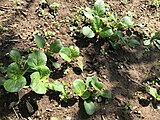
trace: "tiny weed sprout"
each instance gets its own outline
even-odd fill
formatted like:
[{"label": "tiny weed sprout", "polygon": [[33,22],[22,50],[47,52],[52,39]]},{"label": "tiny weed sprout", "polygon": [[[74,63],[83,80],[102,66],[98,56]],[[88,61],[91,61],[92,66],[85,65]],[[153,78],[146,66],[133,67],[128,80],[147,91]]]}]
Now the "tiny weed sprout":
[{"label": "tiny weed sprout", "polygon": [[146,90],[152,97],[158,101],[160,101],[160,93],[159,95],[157,89],[150,86],[146,86]]},{"label": "tiny weed sprout", "polygon": [[145,31],[144,30],[144,34],[147,38],[148,39],[143,42],[145,46],[151,45],[155,45],[160,51],[160,31],[158,31],[150,35]]},{"label": "tiny weed sprout", "polygon": [[95,76],[91,77],[87,77],[87,78],[86,82],[82,81],[84,80],[78,79],[73,82],[74,91],[75,95],[79,96],[80,97],[84,100],[84,107],[86,111],[86,112],[88,115],[92,115],[95,111],[95,108],[93,100],[101,100],[97,98],[101,97],[100,96],[104,98],[109,98],[113,97],[111,95],[111,91],[109,90],[103,90],[103,86],[102,82],[99,82],[97,77]]}]

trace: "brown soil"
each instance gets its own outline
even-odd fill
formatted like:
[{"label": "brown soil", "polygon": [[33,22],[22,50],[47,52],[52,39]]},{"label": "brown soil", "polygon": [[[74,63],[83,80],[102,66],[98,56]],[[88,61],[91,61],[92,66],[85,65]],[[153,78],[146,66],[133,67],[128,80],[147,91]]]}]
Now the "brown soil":
[{"label": "brown soil", "polygon": [[[69,27],[72,26],[71,22],[79,8],[93,5],[93,0],[49,0],[50,3],[57,2],[61,5],[58,9],[58,14],[54,18],[50,19],[45,16],[38,16],[37,11],[39,7],[40,0],[22,0],[23,4],[17,7],[12,1],[2,0],[0,2],[0,10],[5,12],[0,17],[0,62],[7,66],[10,62],[9,58],[6,54],[12,49],[19,50],[25,56],[29,49],[34,49],[35,44],[32,38],[32,33],[36,30],[40,31],[42,34],[44,29],[55,32],[51,39],[48,40],[48,43],[56,39],[61,39],[64,45],[76,45],[80,48],[82,57],[85,64],[85,68],[83,74],[77,74],[71,70],[69,72],[66,76],[61,76],[59,72],[58,75],[53,75],[53,79],[57,79],[71,83],[76,79],[84,79],[88,76],[93,75],[97,75],[104,84],[105,88],[112,90],[112,98],[104,103],[96,104],[96,112],[91,116],[86,115],[83,108],[82,101],[77,98],[72,99],[67,103],[59,102],[58,93],[50,91],[45,95],[37,95],[28,88],[24,89],[25,94],[22,98],[19,104],[13,107],[9,107],[17,101],[18,101],[18,97],[17,93],[12,94],[6,92],[1,86],[0,91],[1,94],[0,99],[0,119],[5,120],[11,119],[15,120],[19,119],[30,120],[49,120],[52,116],[56,117],[60,120],[102,120],[160,120],[160,110],[155,108],[153,104],[147,100],[149,96],[142,85],[142,82],[160,75],[158,63],[160,56],[159,52],[155,47],[148,52],[146,52],[146,48],[142,44],[134,49],[124,48],[114,51],[108,48],[108,43],[94,43],[80,42],[75,38],[71,37],[69,33]],[[155,8],[151,6],[144,0],[129,1],[125,3],[115,0],[106,1],[111,5],[112,11],[117,12],[119,16],[125,16],[128,11],[134,12],[136,14],[135,19],[136,23],[141,23],[146,24],[145,29],[152,33],[160,28],[160,8]],[[27,100],[32,105],[34,112],[30,114],[26,106]],[[124,109],[124,106],[128,101],[131,105],[129,109]],[[139,36],[138,40],[143,44],[143,39]],[[8,29],[5,32],[4,27]]]}]

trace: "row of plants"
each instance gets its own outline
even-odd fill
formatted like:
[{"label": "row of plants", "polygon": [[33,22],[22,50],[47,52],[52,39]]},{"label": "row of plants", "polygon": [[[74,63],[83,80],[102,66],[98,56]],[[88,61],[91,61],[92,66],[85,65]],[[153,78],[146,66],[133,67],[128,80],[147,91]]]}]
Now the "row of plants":
[{"label": "row of plants", "polygon": [[[77,63],[77,64],[82,71],[83,71],[83,62],[79,60],[77,60],[80,53],[79,48],[76,46],[71,46],[67,47],[63,46],[60,40],[56,40],[50,44],[50,45],[49,49],[45,49],[45,39],[41,36],[35,33],[34,38],[35,42],[38,47],[38,48],[28,55],[28,57],[22,57],[22,56],[19,51],[13,50],[9,51],[9,55],[13,62],[8,66],[4,72],[4,76],[0,78],[0,85],[4,86],[5,90],[9,92],[18,92],[22,89],[28,85],[35,93],[40,94],[46,94],[47,90],[51,90],[60,92],[60,100],[65,100],[63,101],[67,102],[69,98],[69,94],[71,94],[71,90],[66,89],[68,85],[65,85],[61,82],[57,80],[51,81],[49,81],[50,73],[52,72],[48,66],[47,65],[47,61],[51,61],[54,68],[55,69],[56,69],[62,66],[58,63],[51,60],[53,59],[48,59],[50,55],[51,56],[54,57],[54,54],[59,54],[59,55],[67,64],[69,67],[69,64],[73,62]],[[93,114],[95,110],[93,101],[101,99],[99,97],[107,98],[111,98],[111,94],[110,90],[103,90],[103,86],[102,82],[99,82],[97,76],[92,76],[94,77],[88,77],[85,83],[83,80],[78,79],[73,82],[73,84],[75,96],[78,96],[84,100],[84,106],[86,111],[89,115]],[[30,80],[26,79],[26,75],[30,75]]]}]

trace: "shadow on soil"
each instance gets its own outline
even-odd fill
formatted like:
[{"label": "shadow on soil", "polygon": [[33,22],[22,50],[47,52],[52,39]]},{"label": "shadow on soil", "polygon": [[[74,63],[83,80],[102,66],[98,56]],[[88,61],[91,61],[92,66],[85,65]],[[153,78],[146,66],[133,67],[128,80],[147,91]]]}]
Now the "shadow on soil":
[{"label": "shadow on soil", "polygon": [[[110,49],[108,44],[103,42],[90,43],[86,42],[77,40],[77,45],[82,51],[82,52],[87,59],[86,64],[86,71],[92,71],[97,73],[101,79],[103,79],[102,82],[106,82],[110,84],[110,83],[115,85],[111,88],[111,89],[113,97],[112,99],[108,101],[108,104],[104,104],[100,107],[103,108],[107,108],[99,112],[98,108],[93,116],[98,115],[100,115],[101,118],[103,115],[112,117],[113,114],[115,114],[115,117],[119,118],[119,120],[133,120],[133,117],[131,113],[130,115],[130,110],[125,110],[123,106],[124,102],[128,102],[126,101],[134,99],[133,95],[134,97],[135,92],[140,91],[145,92],[145,88],[133,81],[137,81],[135,80],[131,81],[132,77],[131,74],[127,71],[129,70],[131,65],[133,65],[150,64],[156,62],[156,58],[160,57],[158,53],[159,52],[156,48],[147,53],[145,53],[145,49],[143,45],[139,46],[134,49],[122,48],[115,51],[111,49]],[[87,116],[84,110],[84,108],[80,107],[80,109],[78,113],[74,116],[77,120],[84,119],[84,120],[90,117],[91,116]],[[117,100],[117,96],[122,96],[120,97],[126,99],[124,100]],[[124,69],[119,66],[123,66],[125,70],[122,70]],[[103,76],[103,75],[107,76],[104,79]],[[139,81],[143,83],[144,80]],[[82,46],[84,42],[85,46]],[[137,55],[141,55],[142,56],[137,56]],[[82,112],[84,113],[79,113]]]}]

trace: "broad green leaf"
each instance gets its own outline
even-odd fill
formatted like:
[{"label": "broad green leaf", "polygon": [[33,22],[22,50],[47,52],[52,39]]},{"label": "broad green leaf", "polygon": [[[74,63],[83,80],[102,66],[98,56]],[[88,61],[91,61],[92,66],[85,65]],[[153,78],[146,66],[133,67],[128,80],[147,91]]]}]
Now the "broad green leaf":
[{"label": "broad green leaf", "polygon": [[111,13],[109,13],[109,20],[111,21],[115,21],[116,23],[117,19],[117,14]]},{"label": "broad green leaf", "polygon": [[[91,77],[87,77],[87,81],[90,81],[91,84],[95,90],[100,91],[103,87],[103,86],[102,82],[99,82],[97,77],[95,76]],[[86,81],[86,86],[88,84]]]},{"label": "broad green leaf", "polygon": [[37,70],[40,74],[41,78],[46,79],[49,77],[50,73],[50,69],[46,66],[42,65],[43,66],[39,66],[36,68]]},{"label": "broad green leaf", "polygon": [[104,28],[99,34],[100,37],[103,38],[110,38],[113,34],[113,32],[111,28]]},{"label": "broad green leaf", "polygon": [[12,79],[16,79],[18,75],[19,76],[21,74],[20,67],[17,63],[13,62],[15,63],[11,63],[8,67],[7,70],[7,74],[8,78]]},{"label": "broad green leaf", "polygon": [[50,47],[50,51],[54,53],[58,53],[61,49],[63,46],[60,40],[55,40],[55,41],[51,43]]},{"label": "broad green leaf", "polygon": [[147,88],[147,92],[155,98],[157,97],[158,93],[157,94],[157,89],[149,86]]},{"label": "broad green leaf", "polygon": [[5,78],[4,77],[0,77],[0,86],[4,86],[3,85],[5,81]]},{"label": "broad green leaf", "polygon": [[86,90],[81,97],[84,101],[85,100],[89,98],[90,96],[90,91],[88,90]]},{"label": "broad green leaf", "polygon": [[11,50],[9,54],[9,55],[13,61],[19,64],[20,64],[22,60],[22,56],[21,55],[18,51],[14,50]]},{"label": "broad green leaf", "polygon": [[46,82],[48,81],[45,79],[41,79],[41,76],[39,72],[35,72],[30,75],[31,81],[30,88],[31,86],[32,90],[38,94],[45,94],[47,91]]},{"label": "broad green leaf", "polygon": [[47,57],[43,51],[37,50],[35,51],[29,55],[27,62],[29,67],[33,69],[35,69],[37,66],[46,65],[47,59]]},{"label": "broad green leaf", "polygon": [[122,18],[121,22],[122,22],[124,26],[129,26],[133,25],[133,23],[131,17],[127,16],[126,16]]},{"label": "broad green leaf", "polygon": [[136,46],[140,44],[136,39],[130,39],[128,42],[128,46],[135,48]]},{"label": "broad green leaf", "polygon": [[146,40],[143,42],[145,46],[150,45],[151,44],[151,40],[149,39],[150,40]]},{"label": "broad green leaf", "polygon": [[84,101],[84,106],[85,110],[88,115],[92,115],[95,111],[95,107],[93,102],[88,100]]},{"label": "broad green leaf", "polygon": [[34,39],[36,43],[36,45],[40,48],[44,48],[45,44],[45,41],[43,37],[37,34],[34,35]]},{"label": "broad green leaf", "polygon": [[85,36],[89,38],[93,38],[95,35],[95,34],[88,26],[84,26],[86,27],[83,27],[82,32],[84,35]]},{"label": "broad green leaf", "polygon": [[82,96],[85,91],[85,86],[86,88],[84,81],[79,79],[75,80],[73,83],[74,91],[77,95]]},{"label": "broad green leaf", "polygon": [[160,95],[157,95],[156,100],[159,101],[160,101]]},{"label": "broad green leaf", "polygon": [[16,79],[9,79],[4,82],[4,88],[9,92],[17,92],[26,85],[26,81],[25,77],[24,77],[21,75],[16,77],[18,78]]},{"label": "broad green leaf", "polygon": [[99,33],[103,27],[103,23],[101,18],[97,16],[95,17],[94,18],[92,22],[92,27],[93,31],[97,31],[95,32]]},{"label": "broad green leaf", "polygon": [[52,90],[58,91],[63,93],[65,90],[64,89],[64,85],[60,82],[56,80],[57,81],[52,82],[50,86],[52,86]]},{"label": "broad green leaf", "polygon": [[75,59],[79,56],[80,52],[79,48],[76,46],[70,46],[69,48],[71,52],[71,59]]},{"label": "broad green leaf", "polygon": [[77,63],[78,65],[81,70],[82,72],[83,70],[84,65],[83,62],[81,60],[78,60]]},{"label": "broad green leaf", "polygon": [[87,18],[92,20],[93,18],[93,14],[92,16],[93,12],[90,8],[86,7],[85,11],[83,11],[84,14]]},{"label": "broad green leaf", "polygon": [[105,4],[103,0],[96,0],[95,4],[94,5],[93,12],[94,10],[94,15],[96,15],[100,17],[104,17],[102,16],[104,15],[106,11]]},{"label": "broad green leaf", "polygon": [[52,62],[52,66],[55,66],[53,67],[57,69],[60,68],[61,64],[60,64],[56,62]]},{"label": "broad green leaf", "polygon": [[71,62],[71,53],[70,48],[66,47],[63,47],[60,51],[59,53],[62,58],[68,62]]},{"label": "broad green leaf", "polygon": [[107,98],[112,98],[111,91],[109,90],[105,90],[103,91],[102,92],[102,97]]}]

